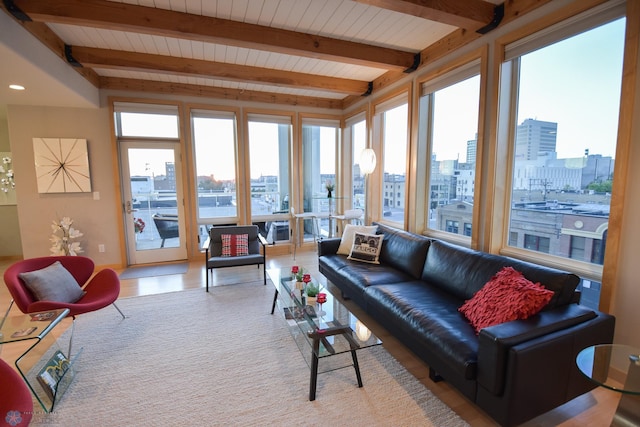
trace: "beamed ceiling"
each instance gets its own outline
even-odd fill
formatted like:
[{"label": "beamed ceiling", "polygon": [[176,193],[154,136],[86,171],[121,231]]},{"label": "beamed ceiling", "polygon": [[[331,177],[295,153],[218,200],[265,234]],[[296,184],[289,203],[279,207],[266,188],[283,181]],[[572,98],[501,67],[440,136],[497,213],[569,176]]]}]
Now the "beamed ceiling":
[{"label": "beamed ceiling", "polygon": [[373,93],[488,32],[551,0],[474,0],[141,0],[4,0],[2,8],[38,39],[98,88],[255,101],[283,104],[342,109]]}]

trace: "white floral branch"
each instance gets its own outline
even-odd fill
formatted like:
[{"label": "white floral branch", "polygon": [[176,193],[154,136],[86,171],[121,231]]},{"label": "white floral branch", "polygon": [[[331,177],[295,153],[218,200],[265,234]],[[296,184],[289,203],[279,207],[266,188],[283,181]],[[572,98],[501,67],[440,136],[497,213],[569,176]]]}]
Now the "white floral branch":
[{"label": "white floral branch", "polygon": [[53,221],[52,226],[53,233],[50,239],[52,246],[50,249],[53,255],[69,255],[74,256],[80,253],[84,252],[79,242],[71,241],[84,235],[80,231],[72,227],[73,221],[68,217],[63,217],[60,221]]}]

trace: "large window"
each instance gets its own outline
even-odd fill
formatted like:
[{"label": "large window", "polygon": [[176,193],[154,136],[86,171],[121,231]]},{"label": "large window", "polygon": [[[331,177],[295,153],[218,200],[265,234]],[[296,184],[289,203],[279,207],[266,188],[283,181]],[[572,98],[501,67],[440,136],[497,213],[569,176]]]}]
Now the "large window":
[{"label": "large window", "polygon": [[193,137],[197,210],[198,221],[202,224],[219,222],[224,223],[237,223],[236,162],[236,119],[233,113],[198,111],[193,111],[191,116]]},{"label": "large window", "polygon": [[[517,104],[512,123],[513,164],[511,186],[511,213],[509,223],[509,243],[517,247],[589,263],[602,264],[609,217],[610,200],[614,171],[624,39],[625,19],[619,19],[594,28],[576,28],[571,36],[553,44],[544,43],[553,35],[553,29],[547,31],[538,43],[535,36],[527,42],[516,43],[506,47],[505,73],[511,74],[515,83]],[[564,26],[562,37],[566,37],[569,29]]]},{"label": "large window", "polygon": [[404,228],[404,217],[406,202],[406,177],[408,136],[407,132],[408,126],[408,104],[397,99],[385,105],[377,106],[376,119],[377,126],[381,126],[380,130],[383,156],[382,167],[382,187],[379,192],[381,199],[381,213],[384,220],[395,222]]},{"label": "large window", "polygon": [[[327,120],[310,120],[304,119],[302,129],[302,163],[301,167],[303,190],[303,206],[304,212],[313,212],[317,214],[320,233],[325,236],[330,236],[330,215],[336,214],[336,200],[345,196],[336,191],[339,187],[336,178],[336,152],[339,127],[339,123]],[[309,220],[305,227],[312,225]],[[329,197],[329,188],[331,188],[331,197]]]},{"label": "large window", "polygon": [[249,115],[249,155],[251,166],[251,215],[254,221],[264,220],[270,222],[280,218],[288,218],[289,210],[289,157],[289,149],[291,137],[291,123],[288,117],[278,118],[280,117]]},{"label": "large window", "polygon": [[367,138],[366,120],[360,120],[350,125],[350,136],[352,159],[352,185],[351,204],[353,208],[361,209],[364,210],[366,205],[365,196],[365,177],[361,170],[359,162],[362,151],[366,148]]},{"label": "large window", "polygon": [[152,105],[144,105],[129,103],[125,103],[115,102],[113,108],[117,111],[116,126],[116,134],[120,137],[166,138],[179,138],[179,132],[177,108],[174,106]]},{"label": "large window", "polygon": [[[470,237],[472,232],[476,169],[476,162],[480,88],[479,61],[474,61],[455,71],[423,85],[421,102],[420,119],[424,128],[432,130],[425,133],[430,151],[427,157],[430,164],[430,170],[427,200],[427,228],[463,236]],[[464,227],[456,226],[463,222]]]}]

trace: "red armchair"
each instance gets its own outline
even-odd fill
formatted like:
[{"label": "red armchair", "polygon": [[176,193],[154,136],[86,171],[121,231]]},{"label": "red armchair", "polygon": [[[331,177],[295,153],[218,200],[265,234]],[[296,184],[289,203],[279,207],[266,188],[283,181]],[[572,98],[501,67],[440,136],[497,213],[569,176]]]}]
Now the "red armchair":
[{"label": "red armchair", "polygon": [[[94,274],[94,263],[90,258],[79,256],[49,256],[51,257],[32,258],[16,262],[6,269],[4,276],[5,283],[15,303],[23,313],[27,313],[64,308],[70,309],[69,315],[75,319],[77,315],[101,309],[109,305],[113,305],[124,319],[124,315],[115,303],[120,291],[120,283],[117,273],[111,269],[104,269]],[[82,288],[85,293],[78,301],[71,303],[37,300],[19,276],[20,273],[39,270],[49,266],[56,261],[60,262],[71,274]]]},{"label": "red armchair", "polygon": [[0,427],[5,426],[26,426],[30,423],[33,412],[33,400],[30,392],[25,382],[15,370],[0,358]]}]

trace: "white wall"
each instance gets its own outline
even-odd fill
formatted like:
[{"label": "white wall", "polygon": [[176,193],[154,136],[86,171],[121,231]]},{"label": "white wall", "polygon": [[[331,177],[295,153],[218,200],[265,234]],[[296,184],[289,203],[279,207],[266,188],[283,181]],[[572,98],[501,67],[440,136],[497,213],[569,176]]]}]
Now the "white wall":
[{"label": "white wall", "polygon": [[[74,220],[74,226],[85,234],[80,239],[85,255],[91,257],[97,265],[121,265],[121,259],[117,220],[119,202],[116,198],[113,175],[113,167],[108,108],[92,109],[15,106],[8,106],[9,133],[13,157],[18,199],[18,211],[24,258],[50,255],[51,221],[67,216]],[[35,137],[83,138],[87,140],[91,176],[92,190],[99,193],[100,199],[95,201],[92,193],[39,194],[37,188],[32,139]],[[98,244],[105,244],[106,252],[98,252]]]}]

